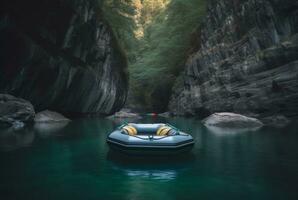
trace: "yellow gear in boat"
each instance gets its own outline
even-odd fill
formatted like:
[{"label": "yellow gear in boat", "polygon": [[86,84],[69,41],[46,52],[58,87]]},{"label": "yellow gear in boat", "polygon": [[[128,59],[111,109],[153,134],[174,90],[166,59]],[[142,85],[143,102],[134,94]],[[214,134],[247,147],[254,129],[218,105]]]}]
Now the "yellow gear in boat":
[{"label": "yellow gear in boat", "polygon": [[126,125],[128,126],[124,126],[122,129],[128,133],[128,134],[132,136],[137,135],[137,129],[130,125]]},{"label": "yellow gear in boat", "polygon": [[167,126],[163,126],[159,128],[156,133],[158,136],[164,136],[168,134],[168,132],[173,128],[171,128]]}]

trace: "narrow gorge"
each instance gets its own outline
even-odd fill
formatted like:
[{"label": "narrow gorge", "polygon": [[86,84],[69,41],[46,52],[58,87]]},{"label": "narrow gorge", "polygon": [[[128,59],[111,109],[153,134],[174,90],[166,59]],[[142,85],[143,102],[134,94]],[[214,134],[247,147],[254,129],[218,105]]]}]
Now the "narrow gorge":
[{"label": "narrow gorge", "polygon": [[137,111],[161,113],[169,110],[171,115],[205,117],[215,112],[234,112],[256,117],[264,118],[274,116],[297,117],[298,109],[298,74],[297,61],[298,57],[297,24],[297,1],[259,0],[219,0],[205,1],[193,0],[181,1],[177,0],[167,1],[120,1],[110,0],[105,4],[108,11],[107,18],[127,53],[130,73],[130,89],[129,96],[126,106]]},{"label": "narrow gorge", "polygon": [[103,7],[104,15],[107,20],[113,29],[119,42],[126,53],[127,54],[130,78],[128,101],[125,106],[137,112],[154,112],[159,113],[167,111],[168,104],[171,94],[171,90],[176,79],[184,67],[184,64],[188,55],[192,49],[196,33],[202,19],[205,14],[206,4],[206,0],[133,0],[129,1],[117,0],[106,0]]},{"label": "narrow gorge", "polygon": [[110,115],[124,107],[137,112],[151,112],[160,113],[168,111],[173,115],[205,117],[215,112],[234,112],[259,117],[277,116],[296,117],[298,112],[298,67],[297,62],[298,54],[297,1],[263,0],[142,0],[76,0],[72,1],[62,0],[31,0],[24,2],[12,0],[1,2],[0,31],[1,46],[0,75],[0,93],[7,93],[30,101],[37,111],[49,109],[66,114],[99,115]]},{"label": "narrow gorge", "polygon": [[0,200],[196,200],[200,199],[215,200],[297,200],[298,160],[298,0],[0,0]]}]

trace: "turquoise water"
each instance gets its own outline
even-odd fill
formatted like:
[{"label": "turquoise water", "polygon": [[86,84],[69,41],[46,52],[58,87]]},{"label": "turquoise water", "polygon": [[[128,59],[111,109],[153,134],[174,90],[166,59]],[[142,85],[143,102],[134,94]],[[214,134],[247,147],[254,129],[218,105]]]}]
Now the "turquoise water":
[{"label": "turquoise water", "polygon": [[[142,158],[128,157],[111,154],[105,140],[108,134],[121,123],[105,119],[93,119],[75,120],[66,125],[41,126],[29,127],[18,131],[2,130],[0,134],[0,200],[18,199],[67,200],[84,199],[88,200],[97,199],[127,199],[131,200],[152,199],[289,199],[298,199],[298,125],[293,124],[282,129],[272,128],[265,128],[255,131],[238,132],[209,130],[203,127],[198,120],[177,118],[168,120],[168,122],[193,135],[196,141],[193,151],[189,155],[172,158]],[[165,119],[147,118],[139,121],[144,122],[164,122]]]}]

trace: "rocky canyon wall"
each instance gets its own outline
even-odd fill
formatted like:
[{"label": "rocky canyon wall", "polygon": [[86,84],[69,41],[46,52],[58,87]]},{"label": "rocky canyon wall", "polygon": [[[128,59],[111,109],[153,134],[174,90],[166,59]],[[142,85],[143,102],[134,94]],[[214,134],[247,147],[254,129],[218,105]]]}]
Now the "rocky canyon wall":
[{"label": "rocky canyon wall", "polygon": [[206,18],[198,31],[196,44],[197,48],[187,61],[184,72],[177,81],[169,105],[170,111],[177,115],[187,115],[203,117],[214,112],[229,111],[263,117],[280,114],[290,117],[298,116],[298,1],[292,0],[210,0]]},{"label": "rocky canyon wall", "polygon": [[114,38],[111,30],[101,17],[99,1],[95,0],[30,0],[26,1],[12,0],[2,0],[0,6],[0,93],[8,93],[29,100],[34,106],[36,110],[50,109],[64,113],[89,114],[98,114],[103,115],[110,114],[120,109],[125,102],[128,88],[126,59]]}]

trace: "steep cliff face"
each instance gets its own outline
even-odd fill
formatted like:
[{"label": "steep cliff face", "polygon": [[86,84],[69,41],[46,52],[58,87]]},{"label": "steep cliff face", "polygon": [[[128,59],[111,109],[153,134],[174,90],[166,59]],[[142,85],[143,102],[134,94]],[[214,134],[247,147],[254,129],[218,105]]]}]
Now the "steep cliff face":
[{"label": "steep cliff face", "polygon": [[127,90],[126,60],[117,44],[109,27],[102,19],[100,14],[99,1],[95,0],[30,0],[26,1],[10,0],[0,2],[1,11],[0,22],[0,93],[9,93],[31,101],[38,111],[46,108],[64,113],[95,114],[110,114],[120,109],[125,102]]},{"label": "steep cliff face", "polygon": [[231,111],[248,114],[256,114],[263,117],[278,113],[291,117],[298,115],[298,2],[291,0],[210,0],[207,15],[197,37],[198,50],[190,56],[186,64],[185,71],[176,83],[169,107],[170,111],[178,115],[194,115],[203,117],[210,113],[224,111]]}]

